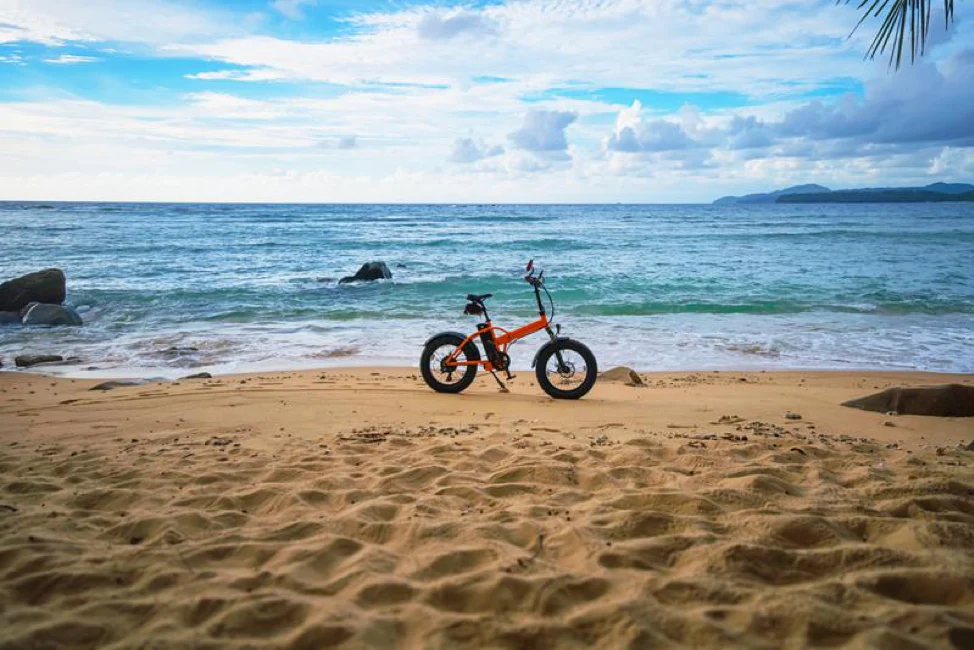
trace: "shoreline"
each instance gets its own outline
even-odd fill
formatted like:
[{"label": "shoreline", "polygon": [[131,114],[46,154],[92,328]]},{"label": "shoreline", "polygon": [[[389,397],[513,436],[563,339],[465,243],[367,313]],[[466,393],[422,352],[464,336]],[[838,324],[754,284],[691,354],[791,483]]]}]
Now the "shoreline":
[{"label": "shoreline", "polygon": [[[418,371],[418,356],[415,363],[397,363],[393,360],[364,357],[357,363],[353,357],[342,356],[329,363],[321,359],[281,366],[270,364],[263,366],[253,363],[196,366],[176,368],[169,366],[147,367],[93,367],[82,362],[72,363],[48,362],[22,368],[14,366],[12,356],[0,369],[0,373],[25,374],[82,380],[143,379],[151,381],[177,381],[186,376],[204,372],[223,377],[246,375],[321,372],[379,369],[393,371]],[[784,373],[887,375],[925,375],[948,378],[974,378],[974,372],[956,372],[899,367],[862,366],[858,367],[784,366],[771,364],[767,366],[713,367],[698,367],[659,369],[648,369],[625,365],[610,365],[599,370],[599,374],[621,367],[631,368],[643,375],[674,375],[690,373],[725,373],[777,374]],[[534,369],[515,364],[512,368],[513,373],[533,376]],[[480,380],[484,373],[481,369],[477,376]]]}]

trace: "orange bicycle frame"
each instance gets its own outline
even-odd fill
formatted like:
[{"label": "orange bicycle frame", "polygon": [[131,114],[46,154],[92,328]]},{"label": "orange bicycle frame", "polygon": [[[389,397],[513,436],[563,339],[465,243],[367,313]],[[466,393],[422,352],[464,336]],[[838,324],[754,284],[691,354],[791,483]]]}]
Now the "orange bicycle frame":
[{"label": "orange bicycle frame", "polygon": [[[494,366],[489,359],[482,359],[478,361],[457,361],[455,357],[467,346],[485,333],[489,333],[498,352],[505,354],[510,345],[516,341],[529,335],[547,328],[549,324],[547,315],[542,313],[539,319],[512,331],[508,331],[492,325],[490,320],[485,321],[486,327],[471,334],[455,349],[445,361],[445,364],[456,366],[482,366],[485,370],[493,372]],[[496,332],[501,332],[500,336]]]}]

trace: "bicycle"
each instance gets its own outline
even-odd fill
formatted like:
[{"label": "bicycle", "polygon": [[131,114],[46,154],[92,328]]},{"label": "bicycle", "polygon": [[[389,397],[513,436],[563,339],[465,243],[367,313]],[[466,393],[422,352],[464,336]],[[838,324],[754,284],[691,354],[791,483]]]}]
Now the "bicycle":
[{"label": "bicycle", "polygon": [[[420,367],[423,378],[429,387],[440,393],[459,393],[469,387],[476,377],[478,367],[491,373],[503,391],[508,390],[497,374],[497,370],[506,372],[508,380],[512,379],[508,350],[513,343],[543,329],[551,338],[537,352],[532,363],[539,385],[551,397],[557,399],[579,399],[590,391],[597,379],[597,360],[588,347],[574,339],[560,336],[561,325],[551,326],[554,315],[554,302],[544,283],[544,270],[536,276],[532,259],[527,265],[524,279],[534,290],[539,316],[537,320],[510,331],[492,324],[485,302],[494,294],[468,295],[464,314],[484,317],[484,322],[478,324],[475,332],[467,336],[461,333],[448,331],[437,334],[426,341],[421,357]],[[542,289],[549,299],[552,315],[550,320],[541,297]],[[484,359],[475,342],[478,338],[484,350]]]}]

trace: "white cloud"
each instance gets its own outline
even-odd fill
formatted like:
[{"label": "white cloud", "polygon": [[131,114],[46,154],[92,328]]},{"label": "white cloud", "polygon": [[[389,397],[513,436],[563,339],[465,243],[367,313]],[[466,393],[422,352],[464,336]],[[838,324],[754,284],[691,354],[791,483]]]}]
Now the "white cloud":
[{"label": "white cloud", "polygon": [[54,45],[70,42],[111,41],[135,42],[151,44],[169,44],[235,32],[233,15],[223,11],[189,8],[185,3],[167,0],[0,0],[0,42],[28,41]]},{"label": "white cloud", "polygon": [[464,10],[445,16],[430,12],[423,16],[416,27],[420,38],[435,40],[453,38],[461,34],[470,35],[496,34],[498,27],[494,22],[482,14]]},{"label": "white cloud", "polygon": [[453,162],[464,163],[470,163],[479,161],[488,158],[504,154],[504,149],[501,145],[490,146],[482,141],[476,141],[472,138],[457,138],[454,142],[452,151],[449,159]]},{"label": "white cloud", "polygon": [[578,118],[577,114],[570,112],[539,110],[532,110],[525,114],[522,126],[507,136],[518,148],[534,152],[560,152],[569,148],[564,131]]},{"label": "white cloud", "polygon": [[70,65],[96,62],[101,60],[97,57],[63,54],[54,58],[44,59],[45,63],[55,64]]},{"label": "white cloud", "polygon": [[[651,3],[640,0],[538,0],[530,2],[518,1],[449,13],[423,7],[387,13],[362,14],[349,18],[356,31],[333,41],[299,41],[256,35],[237,38],[217,38],[176,46],[175,51],[261,69],[281,79],[302,79],[348,84],[375,82],[451,84],[467,82],[476,75],[491,75],[514,79],[538,89],[582,79],[593,87],[650,87],[665,90],[748,91],[763,94],[778,92],[782,81],[796,86],[858,73],[863,65],[855,49],[863,39],[844,40],[856,15],[852,8],[797,0],[776,0],[743,6],[737,0],[659,0]],[[647,48],[646,43],[665,43],[667,47]],[[746,34],[748,38],[732,38],[733,34]],[[489,39],[471,37],[490,33]]]},{"label": "white cloud", "polygon": [[300,20],[304,18],[304,14],[303,7],[316,4],[316,0],[275,0],[272,4],[273,8],[288,18],[294,20]]}]

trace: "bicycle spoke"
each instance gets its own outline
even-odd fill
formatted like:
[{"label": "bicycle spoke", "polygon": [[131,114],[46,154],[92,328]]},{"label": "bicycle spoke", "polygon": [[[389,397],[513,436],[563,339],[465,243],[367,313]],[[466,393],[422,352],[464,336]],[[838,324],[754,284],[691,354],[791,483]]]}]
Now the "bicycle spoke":
[{"label": "bicycle spoke", "polygon": [[[435,352],[430,358],[430,370],[443,384],[451,384],[459,382],[465,374],[460,370],[466,366],[452,365],[446,365],[446,361],[455,350],[452,346],[445,346]],[[455,362],[460,363],[465,362],[466,358],[465,354],[461,351],[454,359]]]},{"label": "bicycle spoke", "polygon": [[552,356],[547,363],[545,370],[552,384],[569,389],[582,383],[587,375],[587,369],[584,358],[573,350],[562,350],[557,354]]}]

